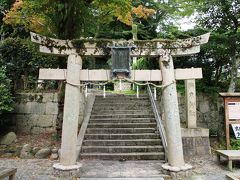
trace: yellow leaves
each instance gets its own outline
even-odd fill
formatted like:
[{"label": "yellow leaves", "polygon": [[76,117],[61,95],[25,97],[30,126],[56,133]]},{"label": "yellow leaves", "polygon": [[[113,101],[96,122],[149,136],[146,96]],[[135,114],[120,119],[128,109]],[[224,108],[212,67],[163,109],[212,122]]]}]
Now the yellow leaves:
[{"label": "yellow leaves", "polygon": [[136,16],[138,18],[148,19],[147,18],[155,13],[155,10],[153,9],[147,8],[141,5],[137,6],[139,7],[133,7],[130,13],[129,11],[124,17],[120,15],[119,17],[118,15],[118,20],[119,20],[124,23],[130,26],[133,24],[133,17]]},{"label": "yellow leaves", "polygon": [[29,20],[30,24],[29,28],[32,32],[33,31],[37,33],[40,33],[44,31],[45,29],[44,27],[45,23],[45,19],[41,17],[39,17],[35,15],[34,15],[30,17]]},{"label": "yellow leaves", "polygon": [[118,20],[122,22],[129,26],[131,26],[133,22],[132,20],[132,16],[130,11],[129,13],[126,13],[128,14],[124,16],[120,15],[117,17],[117,21]]},{"label": "yellow leaves", "polygon": [[35,32],[40,33],[45,30],[45,26],[46,24],[45,20],[41,15],[32,13],[29,16],[28,12],[30,11],[31,5],[32,4],[27,1],[19,0],[16,0],[10,10],[6,12],[5,16],[3,19],[3,21],[7,24],[14,26],[19,26],[17,25],[23,26],[28,30],[34,31]]},{"label": "yellow leaves", "polygon": [[23,1],[21,0],[16,0],[12,7],[9,11],[7,11],[4,18],[3,17],[3,21],[7,24],[12,24],[17,21],[17,18],[18,20],[20,13],[19,15],[18,11],[21,7],[23,5]]},{"label": "yellow leaves", "polygon": [[97,7],[96,13],[98,13],[98,18],[100,18],[101,22],[104,23],[108,23],[114,20],[114,18],[113,17],[129,26],[131,26],[133,24],[133,20],[136,16],[136,18],[140,18],[147,19],[147,18],[155,13],[155,10],[150,8],[145,7],[142,5],[137,6],[139,7],[133,7],[132,2],[131,0],[116,0],[106,1],[109,3],[105,3],[107,2],[103,0],[94,0],[93,3],[94,6]]},{"label": "yellow leaves", "polygon": [[148,8],[144,7],[141,5],[137,6],[139,7],[133,7],[132,12],[134,14],[139,18],[147,19],[147,18],[155,13],[155,10],[153,9]]}]

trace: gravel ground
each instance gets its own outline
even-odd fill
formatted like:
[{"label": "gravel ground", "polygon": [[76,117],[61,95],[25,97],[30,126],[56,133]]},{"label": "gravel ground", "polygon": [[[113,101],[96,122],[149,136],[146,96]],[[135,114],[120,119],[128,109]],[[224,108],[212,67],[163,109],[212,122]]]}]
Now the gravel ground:
[{"label": "gravel ground", "polygon": [[[0,159],[0,166],[7,167],[17,167],[17,171],[16,180],[41,180],[68,179],[75,179],[78,177],[82,177],[103,178],[110,177],[114,178],[135,177],[158,177],[162,175],[161,167],[161,163],[158,161],[128,161],[124,162],[114,161],[100,161],[95,160],[89,161],[85,160],[81,161],[82,167],[79,171],[75,171],[61,172],[53,169],[52,165],[56,162],[48,160],[39,160],[33,159],[29,160],[15,159]],[[209,157],[211,158],[192,159],[190,163],[194,166],[193,170],[189,173],[188,172],[189,177],[183,179],[204,180],[220,180],[225,179],[226,174],[232,174],[240,176],[240,163],[235,163],[233,172],[228,171],[226,161],[223,161],[219,166],[214,157]]]}]

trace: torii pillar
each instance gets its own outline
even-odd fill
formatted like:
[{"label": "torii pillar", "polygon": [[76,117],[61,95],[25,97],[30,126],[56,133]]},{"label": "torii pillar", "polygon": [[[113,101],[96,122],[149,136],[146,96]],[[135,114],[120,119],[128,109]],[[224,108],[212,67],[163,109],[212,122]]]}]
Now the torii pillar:
[{"label": "torii pillar", "polygon": [[185,164],[184,160],[182,140],[180,120],[178,102],[177,95],[176,82],[174,70],[173,59],[171,55],[169,50],[165,50],[165,52],[160,56],[159,61],[160,66],[162,74],[163,94],[163,103],[165,116],[165,120],[166,124],[165,124],[168,148],[167,156],[168,160],[168,163],[163,165],[162,167],[167,170],[178,172],[178,171],[191,169],[192,167],[191,165]]},{"label": "torii pillar", "polygon": [[68,56],[67,71],[66,84],[65,93],[63,121],[62,132],[62,137],[60,157],[60,163],[54,164],[54,168],[62,170],[70,170],[77,169],[81,167],[81,164],[76,162],[76,157],[78,157],[77,152],[77,145],[76,147],[77,141],[78,121],[80,110],[80,100],[79,102],[80,96],[80,77],[79,75],[82,68],[82,60],[80,56],[76,54],[72,54]]}]

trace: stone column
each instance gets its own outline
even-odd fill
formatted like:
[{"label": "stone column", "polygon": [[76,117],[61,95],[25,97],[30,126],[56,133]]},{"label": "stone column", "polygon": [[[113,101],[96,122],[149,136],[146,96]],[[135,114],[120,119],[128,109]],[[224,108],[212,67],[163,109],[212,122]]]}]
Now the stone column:
[{"label": "stone column", "polygon": [[168,150],[167,155],[168,159],[168,163],[163,165],[163,168],[172,171],[177,171],[190,169],[191,167],[185,165],[183,154],[183,149],[181,131],[179,111],[178,103],[176,86],[174,68],[172,56],[166,50],[163,55],[160,56],[160,62],[159,62],[161,70],[162,76],[162,82],[165,87],[163,89],[163,98],[164,108],[166,127],[166,131]]},{"label": "stone column", "polygon": [[186,106],[187,123],[187,127],[190,128],[197,128],[197,123],[196,106],[196,93],[195,80],[185,80],[185,92]]},{"label": "stone column", "polygon": [[61,151],[60,160],[60,164],[56,164],[55,163],[54,168],[64,170],[68,170],[77,169],[81,166],[80,165],[76,163],[77,151],[76,147],[77,143],[78,120],[79,116],[80,106],[80,86],[79,88],[80,82],[80,71],[82,67],[82,60],[80,56],[73,54],[68,57],[66,85],[65,93],[64,110],[63,121],[62,134]]}]

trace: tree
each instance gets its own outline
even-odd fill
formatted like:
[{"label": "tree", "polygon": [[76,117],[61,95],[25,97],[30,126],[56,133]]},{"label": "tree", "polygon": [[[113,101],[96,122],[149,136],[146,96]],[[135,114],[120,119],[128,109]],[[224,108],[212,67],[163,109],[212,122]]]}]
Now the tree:
[{"label": "tree", "polygon": [[11,32],[12,32],[12,31],[11,27],[7,26],[2,20],[3,19],[5,15],[7,10],[9,10],[14,1],[15,0],[1,0],[0,3],[0,29],[1,39],[2,39]]},{"label": "tree", "polygon": [[239,27],[238,20],[240,17],[240,4],[238,0],[215,0],[207,1],[200,0],[196,1],[190,1],[194,4],[195,3],[198,5],[196,9],[199,14],[199,25],[212,31],[217,35],[222,38],[221,44],[223,45],[226,53],[226,57],[228,57],[230,68],[230,82],[228,90],[230,92],[234,92],[236,88],[238,70],[240,63],[239,50],[240,34],[238,30]]},{"label": "tree", "polygon": [[31,43],[29,39],[13,38],[8,38],[4,40],[3,40],[0,45],[0,67],[5,67],[5,72],[7,76],[7,77],[11,79],[11,84],[14,90],[16,90],[17,86],[17,84],[23,75],[25,78],[25,82],[28,87],[26,88],[35,88],[37,79],[38,79],[38,72],[39,68],[44,67],[57,67],[56,59],[50,56],[43,55],[39,52],[38,47]]},{"label": "tree", "polygon": [[13,26],[22,26],[28,31],[34,31],[43,34],[53,36],[60,38],[69,39],[78,38],[82,36],[91,34],[93,29],[92,27],[96,27],[96,22],[103,22],[108,23],[114,17],[120,18],[120,16],[125,18],[125,16],[130,9],[131,5],[131,0],[113,0],[109,1],[103,0],[74,0],[70,1],[66,0],[45,0],[41,1],[29,0],[16,0],[12,7],[6,14],[4,18],[5,23],[10,24]]}]

